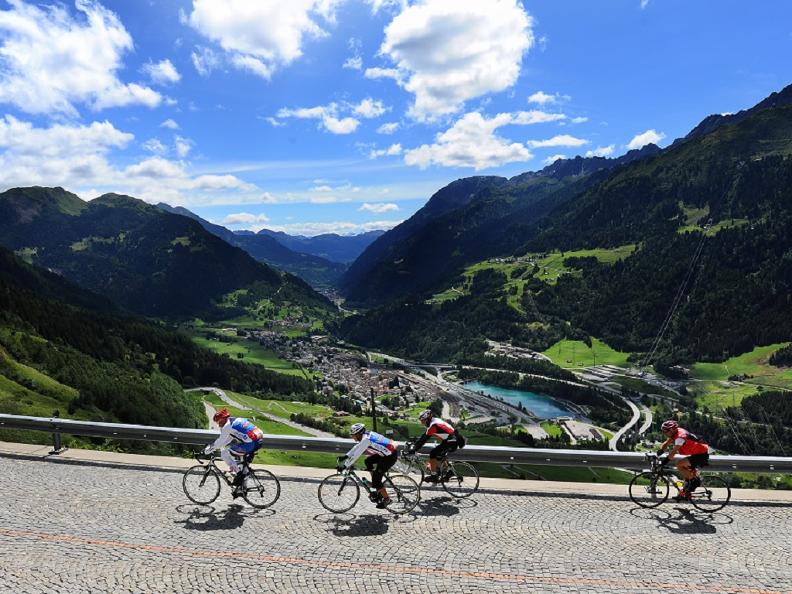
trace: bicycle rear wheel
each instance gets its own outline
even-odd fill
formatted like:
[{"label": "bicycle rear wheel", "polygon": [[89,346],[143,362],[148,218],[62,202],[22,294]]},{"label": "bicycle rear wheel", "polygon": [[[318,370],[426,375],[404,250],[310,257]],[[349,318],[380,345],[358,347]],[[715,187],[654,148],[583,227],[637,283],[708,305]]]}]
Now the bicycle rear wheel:
[{"label": "bicycle rear wheel", "polygon": [[418,483],[410,476],[404,474],[386,475],[383,483],[391,498],[391,502],[385,508],[390,512],[396,514],[406,514],[413,510],[418,504],[420,500],[420,488]]},{"label": "bicycle rear wheel", "polygon": [[360,488],[356,481],[350,476],[339,473],[327,477],[321,482],[318,488],[318,497],[321,505],[326,509],[334,513],[343,513],[348,511],[354,507],[358,501],[360,496]]},{"label": "bicycle rear wheel", "polygon": [[730,500],[731,493],[730,488],[725,480],[718,476],[711,476],[702,477],[702,485],[691,493],[691,503],[698,509],[708,513],[712,513],[720,510],[727,505]]},{"label": "bicycle rear wheel", "polygon": [[629,494],[630,498],[633,502],[641,507],[648,508],[654,508],[660,505],[668,499],[670,486],[669,480],[666,476],[646,471],[635,476],[629,484]]},{"label": "bicycle rear wheel", "polygon": [[211,465],[201,465],[199,464],[188,469],[184,474],[182,483],[184,492],[188,499],[193,502],[200,505],[207,505],[215,501],[219,495],[221,486],[219,477]]},{"label": "bicycle rear wheel", "polygon": [[264,509],[269,507],[277,501],[280,495],[280,486],[279,481],[275,475],[264,469],[250,470],[244,480],[244,499],[253,507],[259,509]]},{"label": "bicycle rear wheel", "polygon": [[470,463],[459,461],[452,462],[448,460],[448,468],[444,472],[441,481],[443,489],[455,498],[465,498],[470,496],[477,491],[479,484],[479,475],[477,470]]},{"label": "bicycle rear wheel", "polygon": [[424,464],[418,457],[403,457],[399,460],[401,468],[398,470],[403,470],[403,474],[409,475],[413,475],[419,484],[423,482],[425,474],[424,468]]}]

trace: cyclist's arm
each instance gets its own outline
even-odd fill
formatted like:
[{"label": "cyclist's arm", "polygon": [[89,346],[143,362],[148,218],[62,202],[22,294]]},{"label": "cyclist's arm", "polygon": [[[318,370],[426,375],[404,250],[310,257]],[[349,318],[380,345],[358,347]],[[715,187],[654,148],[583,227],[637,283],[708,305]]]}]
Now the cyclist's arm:
[{"label": "cyclist's arm", "polygon": [[660,445],[659,452],[662,452],[671,444],[672,440],[673,439],[667,439]]},{"label": "cyclist's arm", "polygon": [[418,438],[414,444],[412,449],[416,451],[419,451],[422,446],[426,443],[429,437],[428,433],[424,433]]},{"label": "cyclist's arm", "polygon": [[681,438],[677,438],[674,442],[674,446],[672,450],[668,454],[668,459],[671,460],[679,453],[679,451],[684,444],[685,440]]},{"label": "cyclist's arm", "polygon": [[344,466],[347,468],[351,468],[357,460],[366,450],[369,446],[371,442],[368,437],[364,437],[361,441],[356,444],[346,455],[346,459],[344,461]]},{"label": "cyclist's arm", "polygon": [[221,429],[219,437],[211,444],[207,445],[205,449],[205,453],[211,453],[212,451],[221,449],[229,444],[232,440],[231,427],[231,423],[226,423],[226,425]]}]

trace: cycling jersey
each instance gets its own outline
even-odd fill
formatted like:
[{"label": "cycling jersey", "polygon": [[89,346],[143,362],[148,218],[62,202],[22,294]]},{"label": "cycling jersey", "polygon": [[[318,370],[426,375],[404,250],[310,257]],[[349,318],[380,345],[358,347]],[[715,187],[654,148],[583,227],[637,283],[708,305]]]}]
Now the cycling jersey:
[{"label": "cycling jersey", "polygon": [[220,449],[232,443],[239,444],[251,444],[263,440],[263,432],[247,419],[231,417],[221,429],[220,435],[215,442],[206,448],[207,453],[217,449]]},{"label": "cycling jersey", "polygon": [[396,443],[392,440],[378,433],[372,431],[368,431],[363,434],[362,439],[348,452],[344,463],[346,468],[351,468],[359,457],[365,453],[370,456],[378,456],[385,457],[390,456],[396,453],[397,449]]},{"label": "cycling jersey", "polygon": [[699,454],[709,454],[709,448],[707,444],[697,439],[696,436],[681,428],[679,428],[674,439],[674,446],[679,447],[678,454],[682,456],[689,456]]},{"label": "cycling jersey", "polygon": [[426,431],[415,443],[414,447],[417,451],[425,444],[429,437],[434,437],[442,442],[447,441],[453,441],[457,440],[458,434],[456,430],[453,426],[439,418],[433,418],[428,426]]}]

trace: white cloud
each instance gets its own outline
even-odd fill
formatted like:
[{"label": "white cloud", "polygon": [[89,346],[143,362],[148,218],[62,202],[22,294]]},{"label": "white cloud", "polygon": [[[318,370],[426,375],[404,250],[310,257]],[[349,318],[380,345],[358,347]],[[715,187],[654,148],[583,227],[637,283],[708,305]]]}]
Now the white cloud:
[{"label": "white cloud", "polygon": [[612,144],[611,145],[598,147],[594,150],[590,150],[585,153],[585,157],[608,157],[613,154],[616,145]]},{"label": "white cloud", "polygon": [[9,103],[28,113],[60,113],[76,117],[75,103],[84,103],[94,109],[139,104],[154,107],[162,101],[162,97],[151,89],[138,84],[125,84],[117,78],[117,71],[122,68],[122,56],[133,49],[133,40],[116,15],[93,0],[75,0],[78,16],[72,17],[64,6],[58,5],[44,8],[18,0],[8,0],[9,10],[0,10],[0,36],[3,40],[0,46],[0,103]]},{"label": "white cloud", "polygon": [[167,119],[161,123],[160,126],[161,127],[167,128],[173,130],[177,130],[179,129],[179,125],[172,119]]},{"label": "white cloud", "polygon": [[302,55],[302,47],[306,38],[318,38],[328,35],[319,22],[334,23],[334,10],[341,0],[292,0],[288,2],[268,1],[252,2],[248,0],[193,0],[192,12],[185,19],[191,26],[207,38],[217,43],[225,52],[225,56],[233,66],[250,71],[267,79],[276,69],[290,64]]},{"label": "white cloud", "polygon": [[272,117],[265,117],[264,119],[271,125],[276,128],[280,127],[284,127],[286,124],[282,122],[276,118]]},{"label": "white cloud", "polygon": [[346,69],[358,70],[362,70],[362,58],[359,56],[349,57],[343,64],[342,67]]},{"label": "white cloud", "polygon": [[571,123],[575,124],[579,124],[584,123],[588,121],[588,117],[580,116],[570,119]]},{"label": "white cloud", "polygon": [[[405,89],[415,95],[415,101],[409,113],[418,120],[429,120],[458,111],[465,101],[489,93],[502,91],[515,83],[519,74],[523,54],[533,45],[532,20],[517,0],[423,0],[404,9],[385,29],[385,39],[380,49],[381,54],[390,58],[406,81],[402,83]],[[368,78],[375,73],[366,71]]]},{"label": "white cloud", "polygon": [[570,96],[557,93],[551,95],[542,91],[538,91],[528,97],[528,103],[535,103],[539,105],[553,104],[571,100]]},{"label": "white cloud", "polygon": [[398,122],[392,122],[383,124],[375,131],[379,134],[390,135],[397,131],[400,126]]},{"label": "white cloud", "polygon": [[185,158],[188,154],[192,148],[193,142],[190,140],[177,135],[175,138],[175,149],[177,154],[179,158]]},{"label": "white cloud", "polygon": [[366,98],[360,102],[357,106],[354,107],[354,113],[365,118],[377,118],[391,109],[385,106],[380,100],[374,100],[370,98]]},{"label": "white cloud", "polygon": [[299,235],[312,236],[329,233],[334,233],[342,235],[352,235],[374,230],[388,230],[398,225],[404,221],[401,220],[382,220],[363,223],[343,222],[305,222],[282,225],[267,225],[267,228],[276,231],[281,231],[293,235]]},{"label": "white cloud", "polygon": [[308,108],[299,108],[293,109],[287,108],[283,108],[278,111],[277,117],[282,118],[315,119],[320,120],[320,127],[334,134],[349,134],[355,131],[360,123],[357,119],[350,117],[338,118],[339,107],[336,103],[332,103],[326,106],[319,106]]},{"label": "white cloud", "polygon": [[549,165],[557,161],[558,160],[565,159],[568,157],[565,155],[561,154],[557,154],[546,158],[542,161],[544,165]]},{"label": "white cloud", "polygon": [[191,52],[191,58],[196,71],[202,76],[206,77],[210,75],[212,71],[216,69],[220,66],[221,62],[220,56],[209,47],[195,47],[195,51]]},{"label": "white cloud", "polygon": [[326,185],[318,185],[320,186],[315,186],[310,189],[310,191],[317,192],[332,192],[333,190],[332,186]]},{"label": "white cloud", "polygon": [[398,211],[400,210],[398,205],[394,203],[363,203],[358,210],[361,211],[366,211],[379,214],[381,213]]},{"label": "white cloud", "polygon": [[557,147],[579,147],[588,144],[590,141],[569,135],[558,135],[548,139],[539,141],[533,140],[527,141],[527,145],[532,148]]},{"label": "white cloud", "polygon": [[513,116],[511,123],[523,125],[528,125],[565,120],[567,116],[560,113],[549,113],[538,110],[533,110],[529,111],[524,111],[516,112]]},{"label": "white cloud", "polygon": [[144,149],[155,154],[159,155],[163,155],[167,152],[167,148],[159,139],[155,138],[151,138],[142,145]]},{"label": "white cloud", "polygon": [[398,69],[388,68],[373,67],[365,69],[364,75],[366,78],[374,80],[384,78],[389,78],[398,82],[402,82],[402,76]]},{"label": "white cloud", "polygon": [[148,75],[153,82],[162,85],[180,82],[181,76],[168,58],[157,63],[147,63],[140,69]]},{"label": "white cloud", "polygon": [[383,8],[390,8],[397,7],[403,10],[407,4],[407,0],[366,0],[367,3],[371,5],[373,13],[377,14],[376,13]]},{"label": "white cloud", "polygon": [[269,221],[269,217],[263,213],[259,214],[255,214],[244,212],[239,213],[234,213],[226,215],[223,219],[216,221],[216,224],[233,228],[249,228],[245,226],[259,226],[259,228],[254,230],[258,231],[265,226],[261,225]]},{"label": "white cloud", "polygon": [[656,144],[665,138],[665,134],[661,132],[659,133],[653,129],[648,130],[635,136],[628,145],[628,149],[632,150],[635,149],[639,149],[646,145],[651,143]]},{"label": "white cloud", "polygon": [[646,8],[648,5],[650,1],[651,0],[640,0],[640,7],[642,10]]},{"label": "white cloud", "polygon": [[309,202],[313,204],[331,204],[340,202],[344,202],[347,200],[339,199],[338,197],[330,195],[322,195],[318,196],[310,197]]},{"label": "white cloud", "polygon": [[436,135],[435,144],[422,146],[405,152],[405,163],[419,167],[423,169],[433,164],[454,167],[471,167],[477,170],[513,162],[526,161],[534,157],[525,145],[511,142],[494,134],[497,129],[513,122],[512,114],[504,113],[488,119],[477,112],[471,112],[462,117],[450,129]]},{"label": "white cloud", "polygon": [[379,157],[386,156],[394,156],[402,154],[402,148],[401,144],[393,144],[386,149],[372,150],[369,154],[369,159],[375,159]]}]

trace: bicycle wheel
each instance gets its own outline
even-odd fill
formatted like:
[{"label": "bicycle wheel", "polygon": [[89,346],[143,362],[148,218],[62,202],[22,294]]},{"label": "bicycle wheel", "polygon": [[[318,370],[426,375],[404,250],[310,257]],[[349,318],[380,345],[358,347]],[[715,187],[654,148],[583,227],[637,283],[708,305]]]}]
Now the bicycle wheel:
[{"label": "bicycle wheel", "polygon": [[403,474],[410,475],[414,475],[416,480],[419,484],[423,482],[425,474],[424,464],[418,457],[402,457],[400,461],[401,468],[398,470],[403,470]]},{"label": "bicycle wheel", "polygon": [[329,511],[336,513],[343,513],[348,511],[354,507],[358,501],[360,496],[360,488],[356,481],[351,477],[339,473],[327,477],[321,482],[318,488],[318,497],[321,505]]},{"label": "bicycle wheel", "polygon": [[244,498],[249,504],[255,508],[262,509],[269,507],[277,501],[280,495],[280,486],[279,481],[275,475],[264,469],[259,469],[255,470],[251,469],[244,480]]},{"label": "bicycle wheel", "polygon": [[479,484],[479,473],[470,463],[459,461],[452,462],[448,460],[448,467],[442,477],[441,484],[445,491],[454,497],[459,498],[465,498],[470,496],[477,491]]},{"label": "bicycle wheel", "polygon": [[408,513],[414,509],[418,504],[420,500],[420,488],[418,483],[410,476],[403,474],[387,475],[384,480],[384,485],[391,498],[391,503],[385,507],[390,512],[398,515]]},{"label": "bicycle wheel", "polygon": [[219,495],[221,486],[220,479],[213,467],[209,465],[197,465],[188,469],[184,474],[182,483],[184,492],[188,499],[193,502],[200,505],[207,505],[215,501]]},{"label": "bicycle wheel", "polygon": [[712,513],[720,510],[727,505],[730,500],[731,493],[730,488],[725,480],[718,476],[702,477],[702,485],[691,493],[691,503],[698,509],[708,513]]},{"label": "bicycle wheel", "polygon": [[633,502],[641,507],[648,508],[654,508],[660,505],[668,499],[670,486],[669,479],[663,475],[645,471],[635,476],[631,481],[629,485],[629,494],[630,498]]}]

